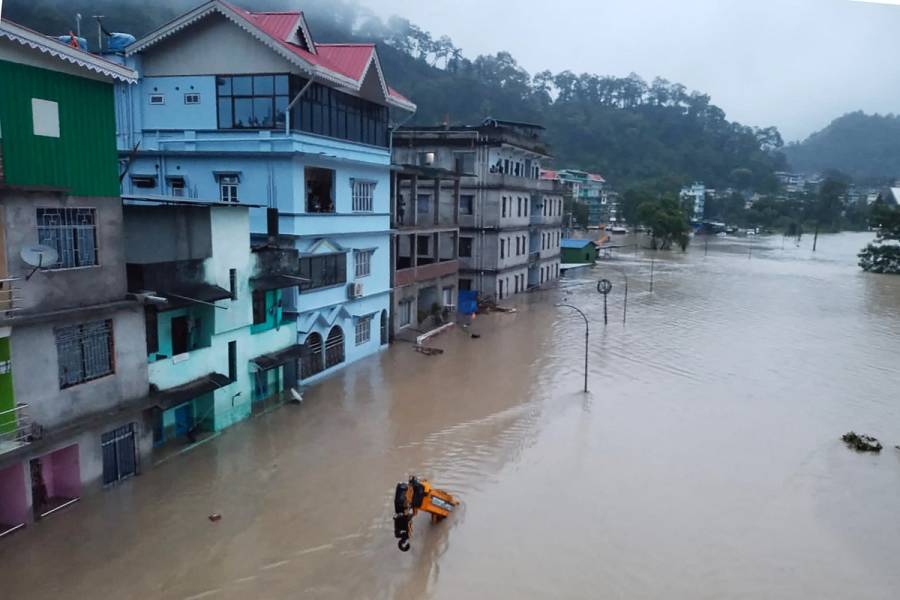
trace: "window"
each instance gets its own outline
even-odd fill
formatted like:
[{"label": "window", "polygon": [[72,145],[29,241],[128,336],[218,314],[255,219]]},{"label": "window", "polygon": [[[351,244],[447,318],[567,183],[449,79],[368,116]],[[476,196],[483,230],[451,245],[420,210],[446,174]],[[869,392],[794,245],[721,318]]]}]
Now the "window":
[{"label": "window", "polygon": [[501,259],[505,258],[505,244],[506,240],[501,238],[500,241],[500,257]]},{"label": "window", "polygon": [[223,174],[218,176],[219,187],[220,191],[220,201],[227,203],[238,203],[238,192],[239,176],[232,174]]},{"label": "window", "polygon": [[179,316],[171,319],[170,324],[170,333],[173,357],[189,352],[191,335],[189,319],[187,316]]},{"label": "window", "polygon": [[421,193],[417,195],[417,215],[425,215],[430,212],[431,202],[431,194],[423,194]]},{"label": "window", "polygon": [[503,299],[504,295],[504,283],[503,279],[499,279],[498,282],[498,297],[499,299]]},{"label": "window", "polygon": [[37,136],[60,138],[59,110],[57,102],[35,98],[32,98],[33,134]]},{"label": "window", "polygon": [[412,311],[412,300],[406,300],[399,303],[399,325],[402,327],[409,326],[411,323]]},{"label": "window", "polygon": [[472,256],[473,238],[469,237],[460,237],[459,242],[459,256],[462,257],[468,258]]},{"label": "window", "polygon": [[254,290],[252,293],[252,304],[253,324],[256,325],[266,323],[268,319],[267,302],[267,292],[260,290]]},{"label": "window", "polygon": [[306,194],[306,213],[335,213],[335,206],[333,192],[334,170],[312,167],[305,168]]},{"label": "window", "polygon": [[435,152],[419,152],[417,156],[417,161],[419,166],[431,166],[435,161]]},{"label": "window", "polygon": [[178,176],[172,176],[166,178],[169,186],[169,191],[170,195],[177,197],[184,197],[185,193],[185,181],[184,177]]},{"label": "window", "polygon": [[132,175],[131,177],[132,185],[137,188],[147,189],[151,189],[156,187],[156,177],[151,175]]},{"label": "window", "polygon": [[510,172],[510,163],[509,159],[504,159],[503,172],[505,174],[509,174]]},{"label": "window", "polygon": [[522,198],[518,196],[517,201],[517,215],[518,217],[522,217]]},{"label": "window", "polygon": [[355,275],[357,278],[369,276],[371,272],[371,259],[373,254],[373,250],[367,250],[365,251],[358,251],[354,252],[355,266]]},{"label": "window", "polygon": [[417,255],[421,257],[431,257],[431,235],[417,235],[416,238],[416,245]]},{"label": "window", "polygon": [[165,96],[162,94],[151,94],[149,97],[149,104],[154,105],[165,105]]},{"label": "window", "polygon": [[334,326],[329,333],[326,340],[325,349],[325,368],[327,369],[343,362],[345,357],[344,354],[344,337],[342,329],[338,326]]},{"label": "window", "polygon": [[320,334],[313,332],[307,338],[301,351],[300,368],[301,379],[305,379],[323,371],[322,338]]},{"label": "window", "polygon": [[228,378],[233,382],[237,380],[237,341],[230,341],[228,344]]},{"label": "window", "polygon": [[472,151],[468,151],[466,152],[454,152],[455,168],[455,172],[462,174],[475,174],[475,163],[476,153]]},{"label": "window", "polygon": [[355,340],[357,347],[370,341],[371,335],[371,326],[372,316],[358,317],[355,328]]},{"label": "window", "polygon": [[502,208],[501,217],[505,219],[507,212],[507,199],[504,195],[504,197],[502,197]]},{"label": "window", "polygon": [[474,195],[470,194],[461,194],[459,201],[459,213],[462,215],[472,215],[473,213]]},{"label": "window", "polygon": [[38,243],[54,248],[58,254],[58,261],[53,265],[42,265],[51,268],[64,269],[98,265],[98,253],[96,231],[96,211],[92,208],[38,208],[36,212]]},{"label": "window", "polygon": [[[289,101],[288,75],[250,75],[245,76],[217,76],[217,99],[218,125],[220,129],[268,129],[285,127],[285,114]],[[185,103],[191,103],[186,100],[190,94],[185,94]],[[199,94],[194,94],[197,98],[199,103]]]},{"label": "window", "polygon": [[57,351],[60,389],[66,388],[106,376],[114,372],[114,358],[112,327],[111,319],[83,324],[56,328],[54,332]]},{"label": "window", "polygon": [[459,279],[459,289],[462,291],[471,291],[471,286],[472,280],[470,279],[461,279],[463,278]]},{"label": "window", "polygon": [[197,93],[184,93],[184,104],[189,105],[193,105],[200,104],[200,95]]},{"label": "window", "polygon": [[308,280],[300,282],[300,290],[304,291],[346,283],[346,253],[333,253],[300,258],[299,264],[299,276]]},{"label": "window", "polygon": [[352,197],[352,208],[353,212],[373,212],[373,207],[374,191],[376,182],[370,181],[351,179]]},{"label": "window", "polygon": [[453,298],[453,287],[444,287],[442,290],[442,305],[445,307],[454,305]]}]

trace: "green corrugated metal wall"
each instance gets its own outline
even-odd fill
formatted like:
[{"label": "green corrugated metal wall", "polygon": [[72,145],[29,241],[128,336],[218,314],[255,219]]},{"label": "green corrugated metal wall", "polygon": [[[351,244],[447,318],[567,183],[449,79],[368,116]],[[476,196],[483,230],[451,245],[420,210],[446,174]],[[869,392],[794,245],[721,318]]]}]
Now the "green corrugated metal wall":
[{"label": "green corrugated metal wall", "polygon": [[[106,83],[10,62],[0,60],[0,130],[2,134],[5,182],[14,185],[40,185],[66,188],[75,196],[118,196],[120,192],[118,177],[113,86]],[[33,135],[32,98],[54,101],[59,106],[60,138],[53,138]]]}]

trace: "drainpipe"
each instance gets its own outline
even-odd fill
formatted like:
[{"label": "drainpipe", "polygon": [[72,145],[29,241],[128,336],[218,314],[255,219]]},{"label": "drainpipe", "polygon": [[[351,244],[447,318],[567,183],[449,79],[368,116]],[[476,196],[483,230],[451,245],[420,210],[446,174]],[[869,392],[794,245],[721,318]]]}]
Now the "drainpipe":
[{"label": "drainpipe", "polygon": [[286,111],[285,120],[286,123],[285,128],[285,135],[290,136],[291,125],[290,118],[291,110],[314,82],[311,77],[304,86],[292,100],[287,107]]}]

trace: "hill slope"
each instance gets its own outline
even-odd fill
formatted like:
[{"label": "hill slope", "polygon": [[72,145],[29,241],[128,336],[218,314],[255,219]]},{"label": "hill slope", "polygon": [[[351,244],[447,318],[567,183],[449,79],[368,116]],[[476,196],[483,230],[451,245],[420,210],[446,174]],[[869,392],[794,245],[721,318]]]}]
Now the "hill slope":
[{"label": "hill slope", "polygon": [[[599,171],[618,188],[648,182],[668,191],[696,179],[714,186],[752,187],[764,191],[774,189],[773,171],[784,167],[780,136],[774,128],[758,129],[727,121],[723,111],[711,103],[709,97],[661,79],[648,84],[636,75],[620,78],[584,74],[540,72],[532,77],[506,52],[469,59],[445,36],[437,38],[402,18],[384,20],[344,0],[306,0],[302,3],[315,37],[321,41],[378,41],[384,70],[391,83],[418,104],[419,110],[411,123],[478,123],[488,116],[544,124],[559,166]],[[196,4],[198,0],[182,0],[126,6],[119,0],[6,0],[3,16],[52,35],[66,32],[73,27],[75,13],[105,15],[108,30],[126,31],[139,36]],[[239,4],[254,10],[296,8],[297,2],[283,0],[238,0]],[[88,17],[82,24],[82,33],[94,39],[95,26]]]},{"label": "hill slope", "polygon": [[873,183],[890,182],[900,176],[900,116],[888,115],[868,115],[860,111],[844,115],[836,119],[824,129],[811,135],[801,143],[788,145],[784,151],[793,170],[804,172],[821,172],[831,168],[849,174],[854,180]]}]

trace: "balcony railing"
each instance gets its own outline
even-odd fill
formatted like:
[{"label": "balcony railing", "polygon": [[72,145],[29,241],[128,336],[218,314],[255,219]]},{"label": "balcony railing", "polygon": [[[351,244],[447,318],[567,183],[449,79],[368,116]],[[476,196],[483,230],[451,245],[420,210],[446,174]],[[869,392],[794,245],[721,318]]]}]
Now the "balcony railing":
[{"label": "balcony railing", "polygon": [[399,286],[408,285],[417,281],[424,281],[453,274],[459,270],[459,261],[454,259],[436,263],[403,269],[398,269],[395,273],[395,285]]},{"label": "balcony railing", "polygon": [[13,316],[12,313],[20,308],[21,300],[19,293],[19,289],[16,283],[21,278],[0,278],[0,318]]},{"label": "balcony railing", "polygon": [[27,404],[19,404],[13,408],[0,411],[0,454],[13,450],[31,442],[32,440],[40,437],[40,428],[33,423],[26,412]]}]

